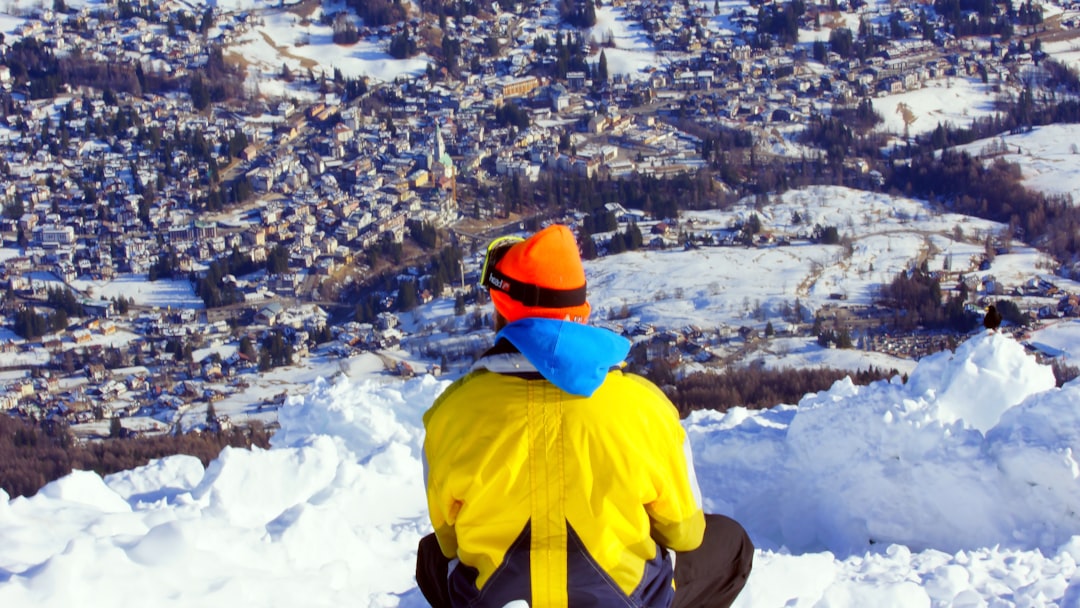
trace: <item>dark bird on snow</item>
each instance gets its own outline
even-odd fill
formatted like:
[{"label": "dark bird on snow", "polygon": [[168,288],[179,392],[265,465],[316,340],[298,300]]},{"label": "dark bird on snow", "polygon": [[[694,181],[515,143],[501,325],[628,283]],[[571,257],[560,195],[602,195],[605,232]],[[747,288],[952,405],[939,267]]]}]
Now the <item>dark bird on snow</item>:
[{"label": "dark bird on snow", "polygon": [[983,322],[984,327],[991,330],[995,330],[1001,325],[1002,317],[994,304],[987,307]]}]

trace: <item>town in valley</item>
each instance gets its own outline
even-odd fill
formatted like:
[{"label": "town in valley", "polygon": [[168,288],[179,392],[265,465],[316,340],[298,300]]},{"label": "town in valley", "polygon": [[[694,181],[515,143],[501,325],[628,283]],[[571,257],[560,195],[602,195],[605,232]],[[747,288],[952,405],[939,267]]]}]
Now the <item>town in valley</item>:
[{"label": "town in valley", "polygon": [[[165,432],[271,415],[295,387],[249,391],[259,378],[296,369],[316,359],[345,370],[349,359],[367,353],[394,375],[459,371],[490,342],[483,296],[475,287],[483,247],[491,238],[557,221],[574,225],[594,260],[634,251],[759,251],[827,245],[857,257],[859,224],[827,221],[820,202],[781,201],[782,191],[816,185],[909,197],[890,180],[903,149],[932,130],[914,106],[880,100],[931,89],[981,91],[984,117],[1028,104],[1080,99],[1080,80],[1052,50],[1072,45],[1080,13],[1071,3],[864,2],[860,0],[765,2],[613,0],[408,2],[188,3],[172,0],[10,2],[0,9],[0,280],[4,326],[0,409],[34,420],[62,419],[82,437],[106,436],[113,418],[142,419],[127,432]],[[852,297],[841,287],[817,296],[806,283],[783,311],[742,297],[718,323],[660,323],[634,313],[641,301],[606,302],[595,319],[635,339],[639,365],[719,367],[753,362],[772,339],[820,335],[822,323],[841,329],[820,343],[912,360],[956,343],[947,333],[894,325],[888,303]],[[911,272],[929,274],[973,316],[997,298],[1012,302],[1025,321],[1006,324],[1019,338],[1039,323],[1080,315],[1080,295],[1063,255],[1033,253],[1029,272],[993,276],[994,264],[1034,237],[1007,220],[939,231],[958,244],[958,252],[940,258],[941,242],[910,251]],[[883,152],[816,146],[801,133],[873,120],[874,109],[901,128],[880,135]],[[650,194],[643,206],[610,194],[619,182],[704,193],[689,206]],[[971,150],[988,162],[1013,150],[1003,143]],[[894,212],[881,221],[919,222],[919,212]],[[829,264],[815,260],[807,276],[825,277]],[[641,295],[654,301],[677,294],[648,288]],[[415,315],[443,301],[448,314]],[[598,184],[609,188],[603,195],[581,194]],[[863,262],[865,277],[883,272]],[[726,216],[703,211],[738,208]],[[946,214],[952,202],[934,200]]]}]

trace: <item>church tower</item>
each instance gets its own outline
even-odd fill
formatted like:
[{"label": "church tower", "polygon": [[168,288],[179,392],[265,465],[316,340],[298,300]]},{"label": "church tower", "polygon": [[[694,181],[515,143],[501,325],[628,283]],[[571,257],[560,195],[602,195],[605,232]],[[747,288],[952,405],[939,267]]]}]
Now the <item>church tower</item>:
[{"label": "church tower", "polygon": [[434,162],[431,167],[433,181],[441,188],[450,192],[450,197],[446,204],[446,211],[453,212],[457,209],[456,192],[456,169],[445,144],[442,134],[442,124],[436,119],[432,154]]},{"label": "church tower", "polygon": [[434,149],[434,158],[439,160],[441,162],[443,157],[446,152],[445,145],[441,131],[441,125],[436,121]]}]

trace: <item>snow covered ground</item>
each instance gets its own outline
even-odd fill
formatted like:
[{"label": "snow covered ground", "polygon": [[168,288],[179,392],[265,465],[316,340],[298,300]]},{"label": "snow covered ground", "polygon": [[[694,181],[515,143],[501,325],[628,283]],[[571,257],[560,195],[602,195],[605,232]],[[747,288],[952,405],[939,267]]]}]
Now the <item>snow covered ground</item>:
[{"label": "snow covered ground", "polygon": [[641,24],[629,18],[624,8],[605,6],[596,9],[597,24],[590,29],[586,38],[602,44],[611,41],[612,47],[604,50],[609,73],[626,75],[632,78],[645,78],[645,70],[663,64],[664,59],[649,40]]},{"label": "snow covered ground", "polygon": [[[1080,381],[1056,390],[1051,373],[1008,336],[981,333],[956,349],[921,360],[905,385],[896,380],[859,388],[843,380],[825,392],[806,396],[799,404],[762,411],[698,412],[684,422],[694,447],[696,466],[708,510],[730,514],[745,524],[758,548],[752,577],[736,606],[922,607],[943,606],[1080,606],[1080,517],[1075,508],[1080,502]],[[80,471],[47,486],[35,497],[0,502],[0,606],[366,606],[418,608],[425,605],[413,581],[415,543],[428,529],[420,460],[421,414],[447,383],[425,376],[403,382],[373,373],[331,381],[315,380],[311,394],[291,399],[280,413],[282,427],[269,450],[227,450],[204,471],[196,459],[177,455],[105,479]]]},{"label": "snow covered ground", "polygon": [[977,78],[951,78],[931,82],[925,87],[906,92],[878,97],[872,99],[874,109],[884,120],[878,129],[898,135],[914,136],[933,131],[939,124],[956,128],[968,127],[974,119],[992,116],[999,111],[995,106],[995,101],[1001,96],[990,85],[984,84]]},{"label": "snow covered ground", "polygon": [[[813,311],[842,300],[844,305],[870,305],[878,299],[880,288],[923,258],[933,272],[946,268],[980,279],[991,276],[1008,290],[1034,278],[1045,277],[1069,292],[1080,291],[1080,285],[1044,271],[1053,265],[1042,253],[1017,243],[1009,254],[997,255],[990,270],[977,270],[985,249],[985,239],[1000,234],[1005,225],[967,216],[935,212],[923,201],[845,188],[821,186],[789,191],[772,198],[767,206],[757,209],[749,198],[727,210],[686,212],[680,219],[680,230],[692,235],[721,237],[733,224],[747,222],[751,215],[758,215],[763,232],[778,235],[810,234],[815,225],[836,227],[840,236],[849,240],[851,246],[818,244],[792,238],[790,245],[765,247],[704,247],[689,251],[678,249],[639,251],[601,258],[586,264],[594,313],[600,319],[627,306],[632,320],[676,328],[690,323],[702,327],[756,325],[763,329],[764,321],[753,317],[759,307],[775,323],[780,310],[797,302]],[[945,290],[956,284],[944,282]]]},{"label": "snow covered ground", "polygon": [[[699,413],[685,422],[694,443],[699,474],[709,507],[744,521],[759,547],[755,570],[739,606],[1080,606],[1080,524],[1077,520],[1080,385],[1053,390],[1047,369],[1036,366],[1017,344],[1001,336],[982,336],[949,353],[914,362],[889,358],[872,364],[910,374],[910,382],[857,387],[842,383],[801,403],[764,412]],[[216,404],[219,412],[248,412],[261,400],[284,393],[293,396],[280,414],[282,426],[271,451],[227,451],[205,472],[195,459],[176,456],[105,480],[80,472],[52,484],[32,499],[0,500],[0,606],[424,606],[411,578],[414,543],[427,529],[419,461],[420,415],[447,383],[427,377],[403,382],[381,375],[377,356],[338,361],[320,358],[260,377],[247,393]],[[788,193],[762,217],[767,226],[789,222],[793,210],[812,222],[833,223],[856,236],[850,256],[835,247],[803,245],[763,250],[718,249],[630,253],[589,263],[591,292],[599,312],[629,305],[636,320],[706,325],[746,323],[757,303],[771,309],[799,298],[807,305],[819,305],[837,291],[866,302],[875,287],[925,251],[937,270],[950,255],[955,267],[982,250],[974,236],[996,232],[1001,227],[969,218],[936,217],[917,203],[835,188]],[[328,27],[301,25],[294,15],[254,0],[222,0],[220,8],[265,9],[265,17],[232,49],[246,57],[263,94],[285,91],[274,77],[284,63],[297,72],[313,66],[387,79],[424,70],[427,60],[394,61],[374,41],[341,48],[329,41]],[[963,125],[988,112],[995,94],[975,80],[951,79],[921,90],[873,100],[889,132],[904,133],[902,105],[911,111],[910,135],[928,131],[940,121]],[[1021,163],[1031,186],[1048,192],[1073,193],[1072,126],[1054,126],[1007,138],[1007,159]],[[599,9],[597,37],[610,30],[616,47],[606,51],[610,71],[631,74],[659,59],[619,8]],[[143,305],[201,307],[188,285],[151,284],[135,277],[108,284],[86,284],[99,298],[123,294]],[[761,357],[768,365],[826,365],[855,370],[868,359],[852,351],[829,351],[800,340],[783,340]],[[1075,322],[1062,322],[1034,333],[1031,343],[1080,357],[1080,330]],[[995,278],[1021,281],[1038,273],[1039,254],[1020,248],[995,260]],[[715,230],[752,211],[745,205],[726,214],[701,214],[700,230]],[[2,13],[0,31],[11,32],[23,19]],[[730,24],[722,13],[711,21],[719,36]],[[1072,45],[1051,52],[1076,55]],[[951,238],[957,225],[968,239]]]},{"label": "snow covered ground", "polygon": [[956,148],[973,156],[986,156],[989,162],[999,159],[1020,165],[1024,183],[1028,188],[1052,195],[1073,197],[1080,187],[1080,124],[1053,124],[1037,127],[1028,132],[982,140]]},{"label": "snow covered ground", "polygon": [[332,75],[336,67],[347,77],[369,76],[381,81],[389,81],[400,75],[419,75],[433,61],[424,54],[405,59],[396,59],[388,54],[388,39],[364,39],[353,45],[340,45],[333,42],[332,26],[319,23],[319,13],[330,10],[325,7],[310,18],[305,18],[288,9],[268,9],[260,11],[256,23],[228,48],[241,56],[252,66],[252,76],[263,94],[281,95],[286,87],[284,83],[273,78],[281,73],[282,65],[287,65],[295,75],[304,76],[310,68],[316,74]]},{"label": "snow covered ground", "polygon": [[[204,309],[205,305],[195,292],[192,282],[186,279],[161,279],[149,282],[146,275],[123,274],[110,281],[96,281],[81,279],[70,282],[71,287],[82,292],[89,297],[101,300],[111,300],[123,297],[131,300],[136,304],[141,306],[156,307],[164,310],[173,309]],[[48,279],[59,281],[54,275],[49,275]]]}]

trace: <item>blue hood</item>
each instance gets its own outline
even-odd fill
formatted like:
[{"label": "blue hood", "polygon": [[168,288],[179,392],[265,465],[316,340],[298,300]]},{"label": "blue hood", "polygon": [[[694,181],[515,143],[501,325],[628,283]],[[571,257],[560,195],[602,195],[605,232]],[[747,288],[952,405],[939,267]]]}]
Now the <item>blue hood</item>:
[{"label": "blue hood", "polygon": [[573,322],[542,318],[525,318],[506,325],[496,336],[496,341],[503,337],[518,349],[543,377],[564,391],[581,396],[590,396],[603,382],[610,369],[624,360],[630,349],[630,341],[608,330]]}]

